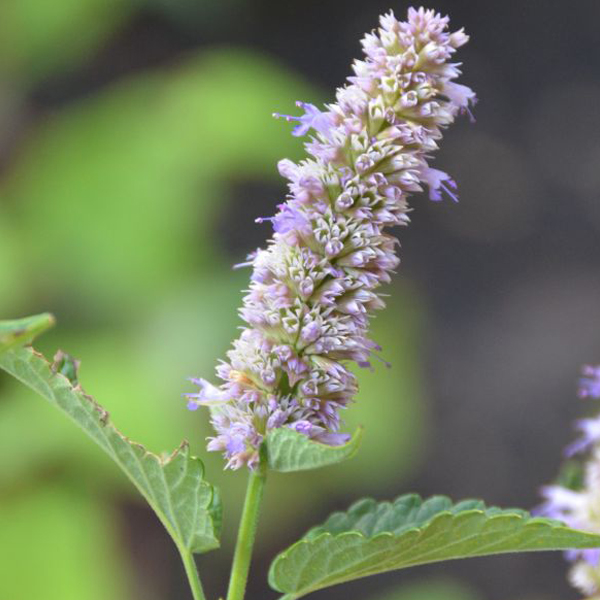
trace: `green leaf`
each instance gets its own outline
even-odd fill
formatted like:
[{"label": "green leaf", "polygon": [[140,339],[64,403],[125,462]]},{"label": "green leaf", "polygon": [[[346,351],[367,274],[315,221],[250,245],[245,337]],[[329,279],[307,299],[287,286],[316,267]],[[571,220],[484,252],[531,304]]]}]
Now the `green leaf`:
[{"label": "green leaf", "polygon": [[4,320],[0,321],[0,354],[15,346],[26,344],[30,342],[36,337],[54,325],[55,321],[54,317],[48,313],[45,313],[16,320]]},{"label": "green leaf", "polygon": [[218,547],[221,523],[221,504],[217,490],[203,479],[204,467],[200,460],[190,455],[188,444],[184,442],[169,457],[160,457],[146,450],[142,445],[132,442],[120,433],[110,421],[108,413],[78,385],[74,385],[61,371],[65,371],[74,381],[76,376],[76,364],[67,356],[59,353],[53,365],[31,348],[14,348],[0,355],[0,367],[48,400],[52,404],[61,410],[85,431],[121,468],[152,507],[167,530],[174,540],[181,552],[204,552]]},{"label": "green leaf", "polygon": [[378,503],[372,499],[360,500],[345,513],[334,513],[324,524],[309,531],[304,538],[280,554],[272,564],[269,575],[270,584],[274,589],[285,593],[284,600],[294,600],[316,590],[367,576],[417,565],[453,559],[514,552],[600,547],[600,536],[571,529],[556,521],[531,517],[525,510],[488,508],[481,501],[469,499],[454,505],[447,497],[436,496],[424,501],[417,495],[404,495],[392,502]]},{"label": "green leaf", "polygon": [[337,446],[332,446],[310,440],[307,436],[287,428],[279,428],[273,430],[268,434],[266,439],[269,467],[274,470],[282,472],[289,472],[313,469],[334,464],[352,457],[359,448],[362,436],[362,428],[358,428],[350,440],[345,444]]}]

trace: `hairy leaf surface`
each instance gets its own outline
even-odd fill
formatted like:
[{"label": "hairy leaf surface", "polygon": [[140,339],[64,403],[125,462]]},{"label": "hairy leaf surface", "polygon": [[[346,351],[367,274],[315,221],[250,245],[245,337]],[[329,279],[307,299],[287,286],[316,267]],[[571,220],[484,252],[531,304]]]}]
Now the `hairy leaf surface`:
[{"label": "hairy leaf surface", "polygon": [[467,500],[454,505],[447,497],[437,496],[424,501],[417,495],[404,495],[391,502],[378,503],[370,498],[356,503],[345,513],[334,513],[324,524],[309,531],[304,538],[280,554],[272,564],[269,576],[271,587],[285,594],[285,600],[294,600],[316,590],[367,576],[412,566],[446,560],[513,552],[600,547],[600,536],[571,529],[556,521],[532,517],[524,510],[487,507],[479,500]]},{"label": "hairy leaf surface", "polygon": [[339,446],[332,446],[310,440],[307,436],[287,428],[279,428],[273,430],[268,434],[266,442],[268,455],[269,467],[274,470],[282,472],[289,472],[313,469],[338,463],[352,457],[358,450],[362,437],[362,428],[358,429],[347,443]]},{"label": "hairy leaf surface", "polygon": [[221,519],[221,503],[216,489],[204,480],[204,467],[200,460],[191,455],[186,441],[168,457],[160,457],[146,450],[142,445],[132,442],[119,432],[110,421],[108,413],[76,383],[75,373],[76,363],[67,355],[59,353],[53,365],[31,348],[19,347],[0,353],[0,367],[7,372],[44,397],[68,416],[88,434],[121,468],[153,508],[181,551],[204,552],[219,546]]}]

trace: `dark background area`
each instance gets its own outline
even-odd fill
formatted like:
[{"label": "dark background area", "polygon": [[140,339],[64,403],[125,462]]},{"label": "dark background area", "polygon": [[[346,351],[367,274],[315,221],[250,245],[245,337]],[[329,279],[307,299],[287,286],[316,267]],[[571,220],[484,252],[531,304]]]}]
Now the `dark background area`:
[{"label": "dark background area", "polygon": [[[270,215],[286,191],[274,168],[277,157],[301,157],[301,142],[290,137],[288,124],[268,120],[272,111],[293,112],[293,100],[328,101],[348,74],[350,61],[359,55],[359,39],[389,7],[401,17],[409,5],[349,0],[316,2],[156,0],[141,2],[63,2],[38,12],[41,2],[10,0],[0,10],[2,49],[0,92],[0,306],[7,318],[48,309],[58,314],[59,331],[47,337],[47,350],[68,345],[83,360],[93,392],[123,390],[110,409],[145,442],[167,448],[184,435],[196,437],[196,452],[201,453],[206,415],[187,415],[178,400],[186,374],[209,376],[236,329],[235,312],[246,275],[227,268],[265,240],[270,230],[252,223],[258,215]],[[400,232],[402,265],[391,290],[390,307],[378,320],[386,357],[394,364],[388,383],[374,382],[382,373],[366,374],[358,422],[375,421],[367,462],[333,477],[297,479],[297,492],[276,476],[259,532],[265,537],[256,557],[248,599],[274,598],[264,582],[270,557],[310,526],[364,493],[387,499],[404,492],[483,498],[492,505],[531,507],[538,502],[538,488],[556,477],[562,447],[572,438],[571,421],[590,408],[574,400],[579,365],[600,360],[600,4],[596,0],[500,2],[454,0],[428,5],[450,15],[453,28],[464,27],[472,39],[460,52],[465,82],[478,93],[475,125],[463,118],[447,133],[434,164],[458,180],[461,202],[430,203],[425,196],[413,197],[412,225]],[[0,578],[0,599],[32,598],[18,565],[32,557],[27,542],[40,548],[32,561],[42,566],[50,553],[62,558],[55,597],[122,600],[186,598],[185,580],[174,549],[152,515],[97,456],[61,426],[39,402],[0,378],[0,446],[5,464],[0,471],[0,519],[12,531],[0,544],[9,576]],[[480,559],[414,569],[313,594],[318,598],[465,600],[560,600],[579,597],[566,583],[566,564],[557,553]],[[210,470],[232,496],[225,550],[201,558],[207,592],[213,599],[223,589],[243,474],[220,473],[221,462],[213,456]],[[177,413],[168,434],[160,428],[165,413],[143,408],[157,388],[166,399],[159,410]],[[71,537],[64,535],[64,555],[52,545],[74,514],[82,519]],[[74,576],[68,548],[81,548],[77,554],[92,565]],[[96,530],[105,536],[103,551],[85,546]],[[376,420],[386,419],[398,402],[398,420],[382,431]]]}]

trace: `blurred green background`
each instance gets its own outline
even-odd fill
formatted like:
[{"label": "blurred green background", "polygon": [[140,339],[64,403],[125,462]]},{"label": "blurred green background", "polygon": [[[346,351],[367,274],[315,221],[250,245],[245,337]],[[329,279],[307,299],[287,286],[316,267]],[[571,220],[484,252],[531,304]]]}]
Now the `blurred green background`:
[{"label": "blurred green background", "polygon": [[[358,39],[389,6],[383,3],[288,3],[203,0],[4,0],[0,5],[0,316],[10,318],[48,310],[57,315],[58,327],[38,343],[47,355],[61,347],[82,360],[81,379],[124,433],[155,451],[172,450],[186,437],[225,497],[224,549],[198,559],[210,598],[224,590],[246,474],[223,472],[221,456],[204,455],[207,414],[186,412],[181,395],[189,390],[188,375],[211,377],[217,359],[224,355],[239,325],[236,311],[249,273],[230,269],[271,234],[253,219],[272,214],[286,191],[275,167],[278,158],[301,158],[303,146],[271,112],[292,112],[295,100],[328,101],[358,50]],[[576,332],[597,312],[598,286],[587,274],[598,268],[597,213],[587,212],[600,184],[590,165],[568,190],[583,197],[578,218],[564,224],[562,198],[555,198],[563,234],[558,249],[569,257],[559,278],[544,245],[554,225],[540,210],[544,184],[551,186],[554,169],[544,163],[533,174],[520,150],[544,131],[542,119],[533,123],[528,140],[518,138],[520,116],[509,111],[521,80],[490,80],[488,65],[511,63],[494,45],[493,16],[470,12],[475,2],[437,3],[476,35],[474,45],[465,55],[467,81],[488,92],[477,127],[460,122],[439,162],[460,175],[464,198],[460,206],[429,206],[417,199],[423,218],[403,239],[407,264],[391,287],[388,308],[376,317],[373,334],[393,368],[360,373],[359,400],[348,413],[348,430],[363,423],[367,434],[359,456],[344,465],[305,475],[273,475],[269,484],[249,600],[276,596],[264,584],[269,558],[313,524],[363,494],[386,499],[407,491],[485,496],[491,503],[535,504],[535,487],[552,477],[574,408],[564,408],[579,362],[593,361],[600,335],[565,339],[563,328],[547,329],[557,316]],[[28,390],[0,377],[0,600],[162,600],[189,597],[177,555],[157,521],[114,467],[77,429]],[[317,598],[362,598],[376,600],[475,600],[479,598],[533,600],[575,597],[562,582],[563,563],[556,557],[484,559],[459,566],[434,566],[313,595]],[[563,104],[544,103],[548,121],[576,96],[590,104],[593,123],[600,124],[595,100],[600,94],[585,72],[575,87],[563,87]],[[558,415],[530,419],[551,389]],[[538,298],[556,297],[554,306],[541,311]],[[554,382],[538,377],[549,368],[557,373]],[[597,145],[584,150],[600,159]],[[513,249],[524,251],[516,267]],[[494,15],[508,20],[509,7]]]}]

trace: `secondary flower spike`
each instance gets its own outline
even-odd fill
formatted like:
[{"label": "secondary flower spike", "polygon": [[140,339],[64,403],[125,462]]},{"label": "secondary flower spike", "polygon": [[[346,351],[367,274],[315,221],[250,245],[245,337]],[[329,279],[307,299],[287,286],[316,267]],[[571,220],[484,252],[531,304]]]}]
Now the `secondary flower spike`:
[{"label": "secondary flower spike", "polygon": [[455,182],[444,172],[428,167],[429,155],[436,150],[444,128],[476,101],[472,90],[453,81],[460,74],[459,63],[450,62],[457,48],[469,40],[463,31],[448,32],[448,18],[429,10],[410,8],[406,22],[398,21],[392,12],[381,17],[379,29],[366,35],[362,42],[365,58],[355,62],[347,84],[337,90],[336,101],[322,110],[308,103],[298,103],[304,114],[298,117],[275,114],[295,122],[294,136],[311,135],[305,147],[310,157],[297,164],[285,159],[279,162],[279,173],[289,180],[289,194],[272,220],[274,234],[267,247],[247,257],[253,271],[240,315],[247,325],[216,371],[223,383],[217,387],[202,379],[193,379],[201,390],[187,395],[189,408],[209,405],[216,436],[209,440],[208,449],[225,453],[228,468],[257,465],[259,446],[270,429],[288,427],[322,443],[337,445],[349,437],[340,431],[340,411],[348,406],[357,391],[357,380],[347,366],[350,361],[366,367],[377,345],[368,338],[369,314],[385,305],[376,291],[400,263],[395,251],[398,241],[385,229],[409,223],[407,196],[427,186],[431,200],[440,200],[443,194],[456,201]]},{"label": "secondary flower spike", "polygon": [[[584,473],[583,484],[577,491],[558,485],[545,486],[541,491],[545,501],[537,510],[538,514],[561,520],[571,527],[600,534],[600,414],[596,417],[577,421],[575,426],[581,433],[580,437],[566,448],[565,454],[569,457],[582,452],[590,451],[583,467]],[[574,550],[566,553],[566,558],[574,563],[569,574],[570,582],[584,594],[598,594],[600,590],[600,549]],[[600,399],[600,366],[583,366],[579,389],[579,397],[583,398]]]}]

